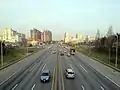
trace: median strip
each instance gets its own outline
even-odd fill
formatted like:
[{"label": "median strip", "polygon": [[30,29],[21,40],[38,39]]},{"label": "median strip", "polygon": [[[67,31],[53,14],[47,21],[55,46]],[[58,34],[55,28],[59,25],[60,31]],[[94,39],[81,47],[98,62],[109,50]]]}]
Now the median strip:
[{"label": "median strip", "polygon": [[60,65],[60,67],[61,71],[60,69],[61,75],[61,82],[62,84],[61,85],[62,89],[60,90],[65,90],[64,87],[65,89],[64,84],[63,73],[61,66],[61,62]]},{"label": "median strip", "polygon": [[62,70],[61,65],[61,63],[59,59],[59,53],[57,51],[57,59],[56,68],[54,68],[53,72],[52,85],[51,90],[64,90],[64,83]]},{"label": "median strip", "polygon": [[51,90],[55,90],[56,86],[55,84],[55,80],[56,68],[54,68],[53,72],[52,85]]}]

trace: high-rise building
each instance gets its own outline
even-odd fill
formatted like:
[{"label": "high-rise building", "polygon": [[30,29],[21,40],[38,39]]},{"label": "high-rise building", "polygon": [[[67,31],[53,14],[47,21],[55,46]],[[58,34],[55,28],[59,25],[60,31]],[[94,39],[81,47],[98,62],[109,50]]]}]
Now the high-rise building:
[{"label": "high-rise building", "polygon": [[44,30],[41,34],[41,40],[44,42],[48,42],[52,41],[52,32],[48,30]]},{"label": "high-rise building", "polygon": [[83,42],[83,34],[82,36],[79,32],[78,34],[77,32],[76,37],[77,42]]},{"label": "high-rise building", "polygon": [[40,31],[36,29],[32,29],[31,31],[30,29],[30,39],[36,41],[42,40],[41,39],[41,32]]},{"label": "high-rise building", "polygon": [[64,42],[66,43],[70,41],[70,35],[66,32],[65,31],[64,38]]},{"label": "high-rise building", "polygon": [[44,42],[44,32],[41,32],[41,41]]}]

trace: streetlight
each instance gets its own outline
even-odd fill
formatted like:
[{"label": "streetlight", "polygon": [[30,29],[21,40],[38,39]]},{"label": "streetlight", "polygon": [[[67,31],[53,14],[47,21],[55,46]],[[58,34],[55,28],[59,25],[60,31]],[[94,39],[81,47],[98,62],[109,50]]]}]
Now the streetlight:
[{"label": "streetlight", "polygon": [[26,38],[27,42],[26,48],[27,50],[27,55],[28,53],[28,45],[29,33],[27,33],[28,35],[27,36],[27,40]]},{"label": "streetlight", "polygon": [[116,35],[117,37],[116,48],[116,56],[115,67],[117,67],[118,57],[118,43],[119,45],[118,40],[118,34]]},{"label": "streetlight", "polygon": [[2,43],[3,38],[2,36],[1,41],[1,66],[3,66],[3,44],[2,46],[3,41]]}]

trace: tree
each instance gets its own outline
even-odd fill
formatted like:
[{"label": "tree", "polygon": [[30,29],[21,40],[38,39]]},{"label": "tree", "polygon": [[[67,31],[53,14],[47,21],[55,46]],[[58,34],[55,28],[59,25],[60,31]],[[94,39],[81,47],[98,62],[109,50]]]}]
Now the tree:
[{"label": "tree", "polygon": [[97,40],[100,39],[100,32],[98,28],[97,31],[95,39]]},{"label": "tree", "polygon": [[109,51],[109,60],[108,58],[110,64],[111,56],[111,50],[113,43],[114,39],[113,34],[114,34],[112,30],[112,26],[110,26],[107,33],[107,39],[106,43]]},{"label": "tree", "polygon": [[100,47],[105,48],[105,43],[107,38],[106,37],[102,37],[100,40]]},{"label": "tree", "polygon": [[95,45],[98,49],[100,46],[100,32],[98,28],[95,39]]}]

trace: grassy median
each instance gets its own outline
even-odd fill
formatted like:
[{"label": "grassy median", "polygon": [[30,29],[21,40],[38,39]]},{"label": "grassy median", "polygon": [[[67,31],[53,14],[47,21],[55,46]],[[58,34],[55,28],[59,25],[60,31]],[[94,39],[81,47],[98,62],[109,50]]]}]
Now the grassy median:
[{"label": "grassy median", "polygon": [[[6,55],[4,55],[3,59],[4,57],[4,66],[11,64],[11,63],[19,61],[20,59],[26,57],[24,56],[30,55],[30,54],[35,52],[39,50],[38,48],[30,48],[29,47],[28,52],[27,54],[27,49],[25,48],[13,48],[8,50]],[[1,63],[0,66],[1,68]]]},{"label": "grassy median", "polygon": [[[95,60],[97,59],[100,60],[102,62],[107,64],[110,64],[110,65],[115,66],[115,56],[113,56],[111,57],[111,61],[109,62],[109,60],[108,60],[108,53],[105,52],[99,52],[99,51],[97,51],[96,49],[92,48],[91,49],[87,47],[82,47],[81,45],[79,48],[77,48],[78,51],[92,58],[94,58]],[[120,68],[120,62],[118,62],[119,64],[118,64],[118,68]],[[120,60],[117,60],[120,61]],[[119,59],[119,58],[118,59]]]}]

